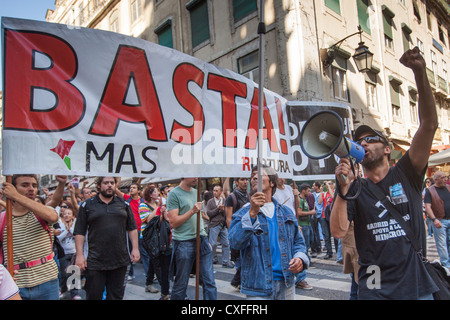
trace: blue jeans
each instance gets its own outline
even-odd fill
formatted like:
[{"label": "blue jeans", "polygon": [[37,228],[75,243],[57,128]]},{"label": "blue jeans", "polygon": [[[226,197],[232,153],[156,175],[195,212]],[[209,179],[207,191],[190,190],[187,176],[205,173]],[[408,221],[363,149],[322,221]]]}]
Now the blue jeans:
[{"label": "blue jeans", "polygon": [[438,254],[439,255],[441,264],[445,267],[450,268],[449,252],[450,244],[450,219],[441,219],[442,228],[436,228],[433,224],[433,231],[435,238],[436,246]]},{"label": "blue jeans", "polygon": [[[175,262],[175,277],[172,290],[171,300],[185,300],[187,296],[186,293],[191,272],[196,262],[196,239],[183,241],[173,240],[173,247],[171,268],[173,268]],[[200,259],[199,280],[203,288],[203,300],[217,300],[217,290],[214,277],[212,251],[207,236],[200,236]]]},{"label": "blue jeans", "polygon": [[143,245],[143,239],[140,234],[140,231],[139,234],[139,248],[141,259],[144,269],[145,274],[147,274],[149,266],[149,256],[146,250]]},{"label": "blue jeans", "polygon": [[301,226],[301,232],[304,238],[307,251],[311,248],[311,244],[314,236],[313,234],[313,230],[311,225],[308,226],[304,225],[306,226]]},{"label": "blue jeans", "polygon": [[218,244],[217,240],[220,235],[220,242],[222,246],[222,264],[225,264],[229,262],[230,258],[230,247],[228,237],[228,230],[225,226],[219,225],[216,226],[211,228],[209,228],[209,240],[212,247],[213,255],[216,256],[216,249]]},{"label": "blue jeans", "polygon": [[23,300],[59,300],[59,279],[55,279],[33,287],[24,288],[20,288],[20,295]]},{"label": "blue jeans", "polygon": [[273,288],[273,290],[271,295],[265,296],[251,296],[247,295],[247,300],[295,300],[295,286],[290,286],[288,289],[286,286],[284,280],[275,280],[272,282]]}]

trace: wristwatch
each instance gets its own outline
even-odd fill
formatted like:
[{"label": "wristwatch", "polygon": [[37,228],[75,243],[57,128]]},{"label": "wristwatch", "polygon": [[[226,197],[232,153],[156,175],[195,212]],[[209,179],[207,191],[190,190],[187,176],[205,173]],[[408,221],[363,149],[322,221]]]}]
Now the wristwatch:
[{"label": "wristwatch", "polygon": [[432,218],[433,219],[431,219],[433,223],[434,221],[438,219],[436,218]]}]

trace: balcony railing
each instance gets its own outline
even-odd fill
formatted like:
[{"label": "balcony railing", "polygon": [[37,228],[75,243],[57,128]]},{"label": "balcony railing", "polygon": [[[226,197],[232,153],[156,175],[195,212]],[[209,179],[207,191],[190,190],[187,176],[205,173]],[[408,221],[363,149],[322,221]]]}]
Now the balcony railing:
[{"label": "balcony railing", "polygon": [[447,80],[439,76],[438,77],[438,88],[443,91],[447,94],[449,93],[448,89],[448,85]]},{"label": "balcony railing", "polygon": [[436,85],[435,76],[434,71],[428,68],[426,70],[428,79],[431,85],[434,86]]}]

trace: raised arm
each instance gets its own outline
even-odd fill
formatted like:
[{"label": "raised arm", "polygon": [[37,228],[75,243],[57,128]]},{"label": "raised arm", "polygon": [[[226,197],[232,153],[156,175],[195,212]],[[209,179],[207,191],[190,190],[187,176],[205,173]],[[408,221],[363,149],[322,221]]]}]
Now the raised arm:
[{"label": "raised arm", "polygon": [[400,60],[401,63],[413,71],[418,92],[418,105],[419,127],[412,141],[409,153],[412,164],[417,172],[422,172],[427,164],[434,136],[438,126],[438,121],[436,107],[434,98],[428,79],[426,71],[426,64],[424,59],[421,55],[419,50],[416,46],[414,49],[406,51],[403,55]]}]

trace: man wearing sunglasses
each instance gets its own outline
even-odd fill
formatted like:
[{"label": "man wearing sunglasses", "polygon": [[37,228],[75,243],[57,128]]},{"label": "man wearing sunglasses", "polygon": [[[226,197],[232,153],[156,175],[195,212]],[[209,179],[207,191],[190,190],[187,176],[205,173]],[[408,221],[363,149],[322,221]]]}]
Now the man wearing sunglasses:
[{"label": "man wearing sunglasses", "polygon": [[[359,283],[359,299],[432,299],[432,294],[438,290],[411,244],[402,228],[370,189],[380,187],[385,194],[411,227],[423,244],[426,237],[422,212],[421,192],[423,180],[434,135],[438,125],[435,102],[426,73],[426,64],[418,49],[414,48],[405,52],[400,61],[403,65],[412,70],[417,86],[420,125],[412,141],[410,148],[392,169],[389,164],[391,149],[389,142],[382,132],[365,125],[358,127],[355,132],[355,140],[366,150],[362,165],[366,179],[356,181],[348,159],[341,159],[335,171],[340,195],[336,196],[330,219],[331,232],[335,238],[342,238],[347,232],[350,222],[354,221],[355,241],[359,256],[360,269],[358,273]],[[357,195],[357,186],[361,182],[361,192]],[[371,187],[369,180],[377,185]],[[403,69],[398,72],[409,72]],[[346,181],[341,175],[347,176]]]}]

